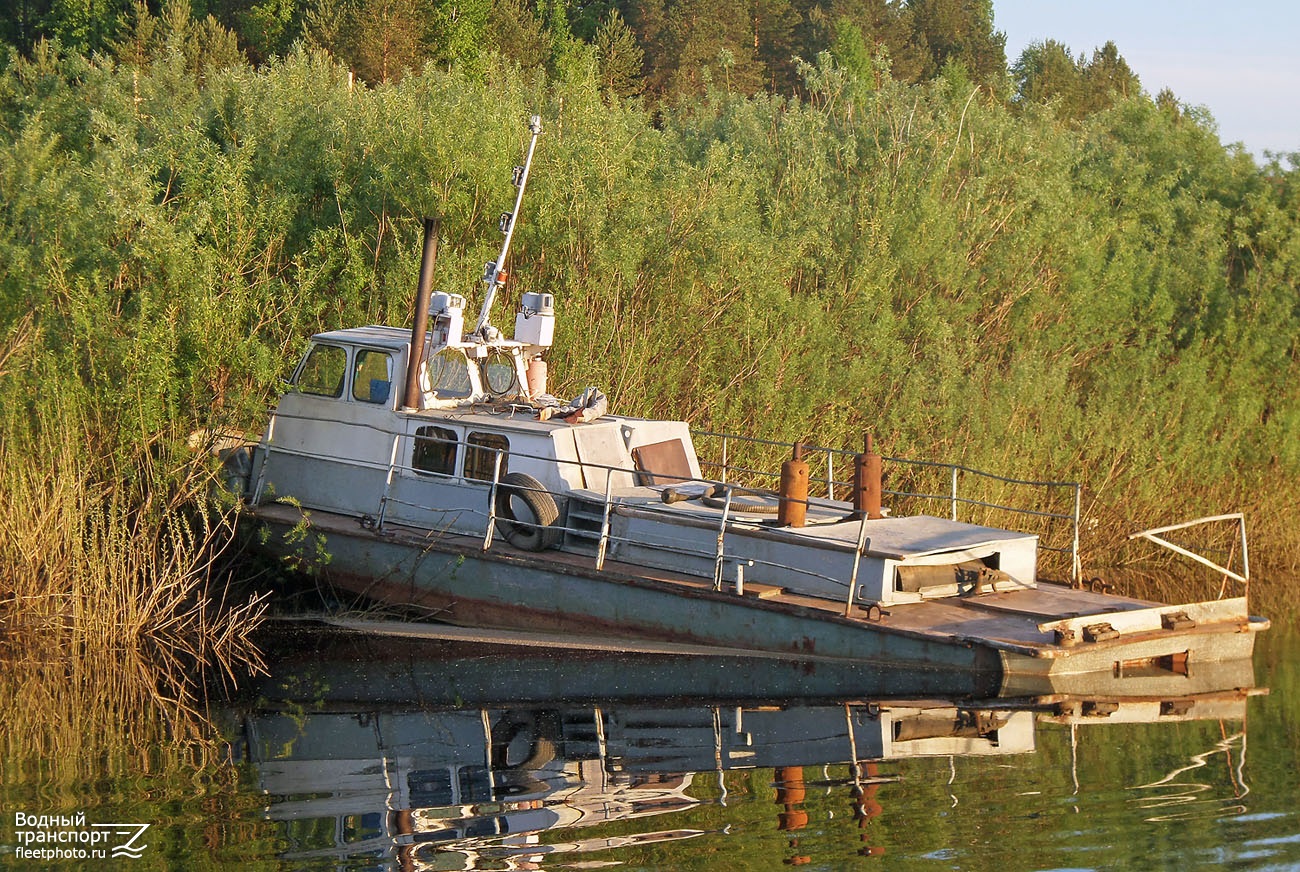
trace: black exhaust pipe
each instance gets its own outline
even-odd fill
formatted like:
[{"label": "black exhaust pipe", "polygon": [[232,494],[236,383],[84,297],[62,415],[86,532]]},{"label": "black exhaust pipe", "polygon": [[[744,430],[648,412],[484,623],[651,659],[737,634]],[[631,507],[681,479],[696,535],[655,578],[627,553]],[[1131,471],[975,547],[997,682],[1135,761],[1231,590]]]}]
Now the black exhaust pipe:
[{"label": "black exhaust pipe", "polygon": [[419,405],[419,371],[422,363],[427,330],[433,276],[438,244],[438,218],[425,218],[424,223],[423,251],[414,310],[414,319],[402,407],[402,411],[415,411]]}]

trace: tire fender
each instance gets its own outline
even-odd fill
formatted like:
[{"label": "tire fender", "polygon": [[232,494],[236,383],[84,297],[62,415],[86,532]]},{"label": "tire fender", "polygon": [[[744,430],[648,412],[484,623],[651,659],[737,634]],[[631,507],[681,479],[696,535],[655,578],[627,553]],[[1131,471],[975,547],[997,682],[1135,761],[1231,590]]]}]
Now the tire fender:
[{"label": "tire fender", "polygon": [[495,503],[498,530],[512,546],[528,551],[542,551],[558,544],[562,532],[557,526],[559,511],[555,498],[536,478],[524,473],[512,472],[503,476],[498,486]]}]

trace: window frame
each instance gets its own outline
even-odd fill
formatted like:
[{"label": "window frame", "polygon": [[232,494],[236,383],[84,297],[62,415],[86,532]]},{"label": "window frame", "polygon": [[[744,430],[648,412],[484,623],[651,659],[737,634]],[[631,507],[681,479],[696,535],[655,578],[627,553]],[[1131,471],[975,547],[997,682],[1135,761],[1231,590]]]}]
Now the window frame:
[{"label": "window frame", "polygon": [[[477,387],[470,373],[472,363],[462,349],[447,346],[440,349],[426,359],[424,367],[429,392],[433,393],[438,399],[469,399],[475,394]],[[464,384],[453,389],[443,386],[442,377],[446,371],[463,374]]]},{"label": "window frame", "polygon": [[[350,363],[349,347],[340,344],[318,342],[313,344],[294,375],[292,386],[296,392],[303,395],[335,400],[342,399],[346,392]],[[329,393],[317,390],[308,390],[303,387],[303,379],[317,354],[324,352],[337,352],[342,354],[342,368],[335,393]]]},{"label": "window frame", "polygon": [[[349,394],[352,401],[370,405],[391,406],[394,393],[393,389],[395,366],[394,355],[390,350],[367,347],[355,347],[349,371],[352,384]],[[363,380],[359,378],[362,366],[370,355],[376,355],[384,358],[387,377],[384,381],[371,378],[366,381],[366,396],[361,396],[358,391]],[[388,394],[379,400],[370,398],[375,381],[382,381],[388,384]]]},{"label": "window frame", "polygon": [[[493,480],[494,462],[493,455],[500,451],[502,458],[498,481],[507,474],[510,449],[509,439],[504,434],[488,431],[472,431],[467,433],[464,441],[466,447],[462,473],[463,479],[491,483]],[[501,444],[490,444],[497,441]]]},{"label": "window frame", "polygon": [[[425,477],[455,478],[457,474],[457,467],[461,456],[459,434],[453,429],[434,424],[420,425],[412,435],[412,443],[410,467],[414,474]],[[450,453],[450,462],[445,469],[419,466],[422,450],[432,454],[437,448],[431,449],[427,446],[440,446],[444,454]]]}]

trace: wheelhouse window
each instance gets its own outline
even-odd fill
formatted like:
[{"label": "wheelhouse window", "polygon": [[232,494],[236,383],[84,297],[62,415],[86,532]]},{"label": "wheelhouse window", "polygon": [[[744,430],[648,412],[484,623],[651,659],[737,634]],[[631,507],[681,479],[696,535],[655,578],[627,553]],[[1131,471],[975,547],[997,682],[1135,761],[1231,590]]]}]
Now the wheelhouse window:
[{"label": "wheelhouse window", "polygon": [[466,440],[467,446],[464,469],[464,478],[486,481],[493,481],[497,454],[501,455],[500,476],[504,477],[508,470],[507,466],[509,446],[507,438],[498,434],[488,433],[470,433]]},{"label": "wheelhouse window", "polygon": [[439,398],[470,398],[473,388],[469,374],[467,358],[461,350],[450,348],[444,348],[427,361],[427,373],[429,381],[429,387]]},{"label": "wheelhouse window", "polygon": [[416,430],[411,465],[418,474],[454,476],[458,449],[456,433],[451,429],[434,426],[422,426]]},{"label": "wheelhouse window", "polygon": [[515,400],[519,394],[519,385],[514,358],[509,354],[499,349],[494,349],[481,363],[482,382],[491,396],[503,400]]},{"label": "wheelhouse window", "polygon": [[336,346],[321,344],[312,348],[298,375],[295,386],[299,392],[312,395],[337,398],[342,396],[347,365],[347,356],[344,348]]},{"label": "wheelhouse window", "polygon": [[369,403],[384,404],[388,402],[391,394],[392,378],[392,358],[387,352],[365,349],[357,350],[353,372],[352,395],[355,400]]}]

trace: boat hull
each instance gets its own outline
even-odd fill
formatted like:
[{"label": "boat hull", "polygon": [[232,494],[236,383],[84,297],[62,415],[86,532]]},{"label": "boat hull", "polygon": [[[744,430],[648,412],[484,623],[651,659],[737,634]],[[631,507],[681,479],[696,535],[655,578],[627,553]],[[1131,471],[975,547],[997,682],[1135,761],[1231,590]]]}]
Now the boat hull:
[{"label": "boat hull", "polygon": [[[953,600],[897,607],[875,619],[858,607],[846,618],[841,607],[791,595],[767,599],[761,591],[715,591],[706,581],[666,577],[661,571],[608,563],[599,571],[591,558],[559,552],[529,553],[496,543],[486,551],[479,540],[391,526],[380,532],[362,528],[355,518],[319,512],[306,513],[310,535],[303,536],[304,514],[289,506],[271,505],[254,510],[269,531],[268,548],[285,556],[315,561],[330,584],[381,603],[412,609],[423,619],[461,626],[552,634],[558,646],[573,637],[653,641],[701,646],[725,653],[763,652],[795,658],[853,662],[860,668],[897,671],[942,670],[1020,694],[1087,690],[1096,682],[1123,678],[1136,689],[1145,677],[1176,681],[1211,663],[1250,660],[1255,633],[1268,622],[1250,618],[1218,618],[1179,632],[1158,630],[1125,634],[1124,638],[1069,645],[1009,639],[1008,631],[1027,625],[1027,637],[1052,638],[1035,617],[1017,614],[956,618],[948,614],[993,606]],[[923,607],[941,615],[925,627],[908,623],[901,612]],[[1058,593],[1024,592],[1021,596],[1089,596],[1063,589]],[[302,542],[312,542],[313,553],[301,554]]]},{"label": "boat hull", "polygon": [[[837,618],[823,610],[768,602],[756,596],[713,591],[703,583],[693,587],[586,566],[573,559],[556,566],[556,555],[536,556],[495,545],[486,552],[456,537],[443,536],[417,544],[400,534],[378,534],[359,529],[356,520],[312,512],[311,537],[330,583],[378,602],[417,609],[425,618],[464,627],[483,627],[681,643],[879,664],[881,668],[958,670],[985,675],[999,675],[1003,668],[998,654],[971,642],[934,640],[884,632],[861,621]],[[269,528],[268,548],[284,555],[295,549],[297,518],[279,507],[281,513],[258,512],[262,523]]]}]

